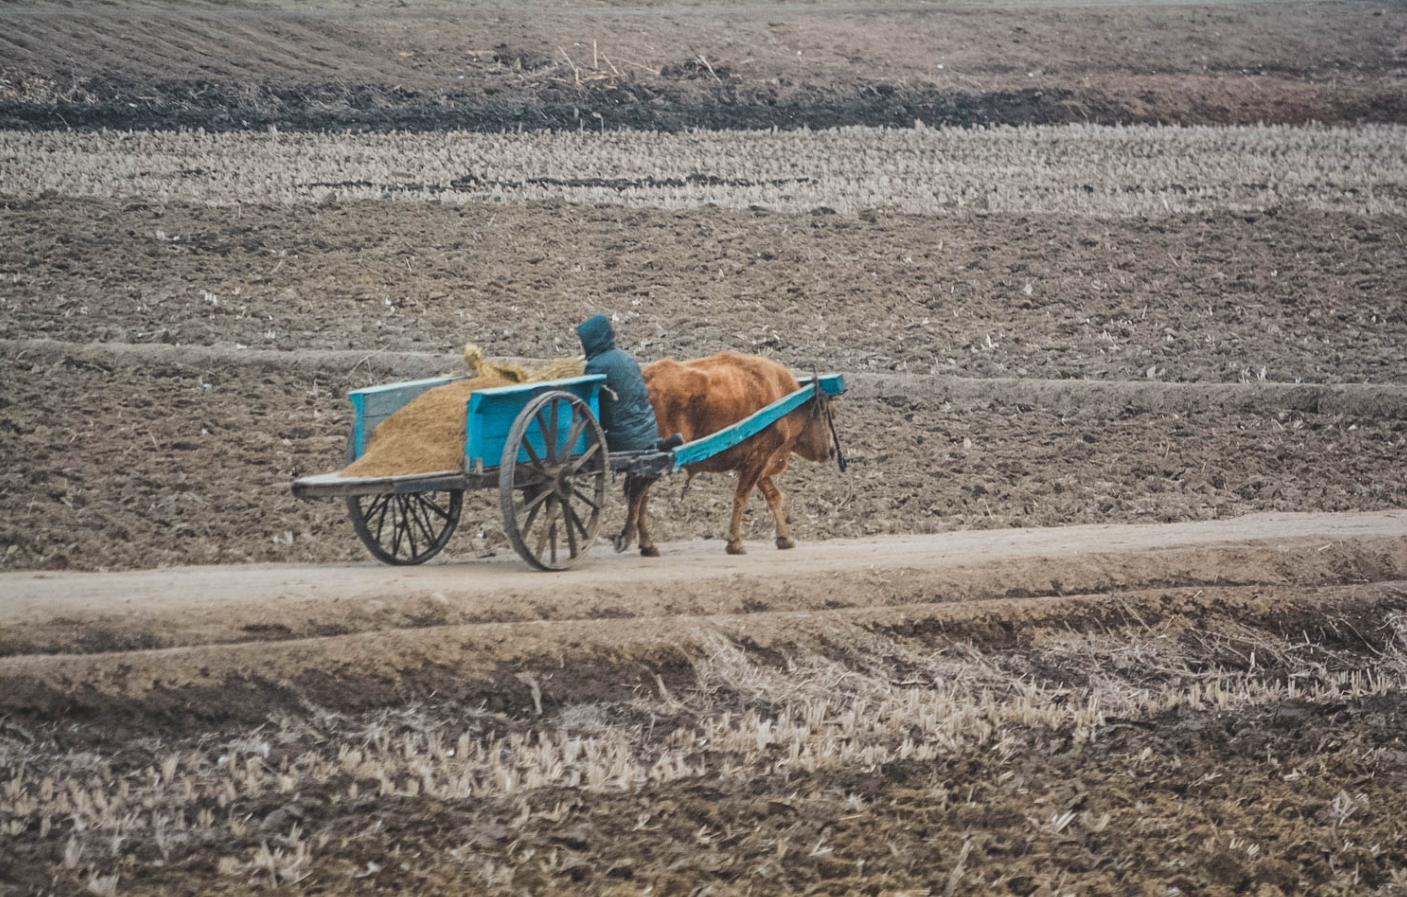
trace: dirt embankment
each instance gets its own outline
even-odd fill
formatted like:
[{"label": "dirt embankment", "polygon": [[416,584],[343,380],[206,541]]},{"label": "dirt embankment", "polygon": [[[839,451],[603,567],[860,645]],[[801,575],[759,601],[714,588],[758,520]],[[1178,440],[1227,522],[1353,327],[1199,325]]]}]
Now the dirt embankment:
[{"label": "dirt embankment", "polygon": [[1407,121],[1403,89],[1405,13],[1393,4],[1296,3],[1172,7],[980,9],[935,12],[759,10],[704,14],[643,10],[556,15],[426,8],[412,15],[376,11],[182,4],[157,10],[118,3],[80,13],[54,8],[2,10],[7,38],[0,124],[6,127],[417,129],[816,128],[858,124],[910,127],[916,119],[930,124],[1167,122],[1185,124]]},{"label": "dirt embankment", "polygon": [[1407,534],[1400,511],[1339,515],[1256,515],[1220,521],[1149,527],[1103,525],[886,537],[805,545],[793,553],[779,553],[755,543],[751,556],[725,556],[708,542],[675,543],[664,558],[645,561],[600,550],[567,577],[541,576],[510,556],[468,564],[435,564],[412,571],[375,565],[202,567],[121,573],[5,573],[7,596],[0,608],[0,656],[116,651],[292,639],[454,625],[789,612],[1082,594],[1158,586],[1325,585],[1407,578]]}]

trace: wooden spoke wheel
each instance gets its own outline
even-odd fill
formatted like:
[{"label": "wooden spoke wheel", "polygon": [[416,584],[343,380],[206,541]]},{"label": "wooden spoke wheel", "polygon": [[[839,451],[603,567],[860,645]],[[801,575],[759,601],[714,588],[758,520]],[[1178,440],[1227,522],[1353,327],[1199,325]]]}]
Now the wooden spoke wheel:
[{"label": "wooden spoke wheel", "polygon": [[586,401],[570,393],[555,390],[535,398],[517,415],[506,441],[499,468],[500,501],[507,536],[516,551],[527,563],[541,570],[566,570],[590,550],[599,533],[606,496],[608,454],[603,431]]},{"label": "wooden spoke wheel", "polygon": [[[448,542],[459,522],[462,504],[462,490],[449,490],[398,494],[354,495],[346,497],[348,511],[356,532],[370,553],[381,562],[392,565],[414,565],[423,563],[439,553]],[[355,450],[349,437],[347,456],[349,462],[355,459]]]},{"label": "wooden spoke wheel", "polygon": [[382,562],[393,565],[414,565],[423,563],[439,553],[448,542],[458,524],[462,502],[462,491],[448,491],[352,496],[347,497],[348,510],[356,532],[372,555]]}]

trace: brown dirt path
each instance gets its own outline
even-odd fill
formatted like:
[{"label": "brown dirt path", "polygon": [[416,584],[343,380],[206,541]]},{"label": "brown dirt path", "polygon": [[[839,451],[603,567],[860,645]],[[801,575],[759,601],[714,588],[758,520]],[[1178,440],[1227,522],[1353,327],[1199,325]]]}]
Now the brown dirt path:
[{"label": "brown dirt path", "polygon": [[[1277,513],[1163,526],[1097,525],[964,532],[825,541],[781,553],[764,543],[750,543],[747,556],[726,556],[716,540],[669,544],[660,559],[612,554],[603,543],[578,568],[556,576],[529,571],[511,555],[467,563],[431,563],[421,567],[397,568],[368,564],[207,566],[118,573],[0,573],[0,628],[15,628],[57,623],[77,627],[90,621],[146,618],[172,625],[217,617],[249,622],[245,638],[279,637],[279,627],[259,628],[268,609],[304,605],[313,614],[330,612],[326,622],[348,617],[353,607],[377,609],[387,604],[430,602],[486,614],[505,606],[550,609],[540,616],[635,616],[639,600],[661,615],[729,610],[728,593],[763,594],[767,586],[826,578],[847,583],[868,577],[920,576],[980,565],[991,567],[1039,558],[1060,576],[1060,563],[1095,554],[1109,565],[1115,555],[1152,555],[1172,549],[1215,549],[1222,562],[1202,572],[1231,583],[1247,575],[1239,559],[1227,564],[1228,551],[1261,545],[1283,552],[1313,544],[1315,550],[1361,539],[1407,540],[1407,510],[1367,513]],[[678,609],[697,591],[716,595],[712,608]],[[836,605],[810,592],[811,598],[792,598],[791,607]],[[1082,585],[1072,580],[1068,590],[1079,591]]]}]

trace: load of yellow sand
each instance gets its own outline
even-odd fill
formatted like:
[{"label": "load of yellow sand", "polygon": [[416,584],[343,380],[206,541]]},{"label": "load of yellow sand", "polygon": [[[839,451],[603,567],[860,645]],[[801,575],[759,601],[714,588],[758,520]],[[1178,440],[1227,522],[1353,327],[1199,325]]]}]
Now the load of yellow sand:
[{"label": "load of yellow sand", "polygon": [[579,376],[584,368],[581,360],[574,358],[555,359],[542,368],[528,368],[485,358],[478,346],[466,344],[463,358],[471,376],[426,391],[380,423],[361,457],[340,472],[341,476],[391,476],[461,469],[463,462],[467,402],[471,393],[481,389]]}]

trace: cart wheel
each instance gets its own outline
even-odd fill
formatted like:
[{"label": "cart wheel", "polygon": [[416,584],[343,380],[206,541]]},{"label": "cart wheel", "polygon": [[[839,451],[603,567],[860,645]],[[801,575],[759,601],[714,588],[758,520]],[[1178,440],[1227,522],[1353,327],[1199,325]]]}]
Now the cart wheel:
[{"label": "cart wheel", "polygon": [[519,413],[507,437],[499,468],[500,501],[507,536],[517,553],[532,566],[544,570],[566,570],[589,551],[599,534],[605,502],[608,459],[603,431],[586,401],[570,393],[555,390],[537,397]]},{"label": "cart wheel", "polygon": [[[350,517],[357,533],[370,553],[381,562],[392,565],[414,565],[423,563],[441,551],[456,529],[461,514],[462,490],[416,493],[348,496],[346,500]],[[349,461],[354,460],[355,452],[349,437],[347,456]]]},{"label": "cart wheel", "polygon": [[407,493],[347,497],[348,512],[357,533],[371,554],[384,563],[394,565],[414,565],[423,563],[441,551],[452,535],[459,521],[462,502],[462,491],[447,491]]}]

